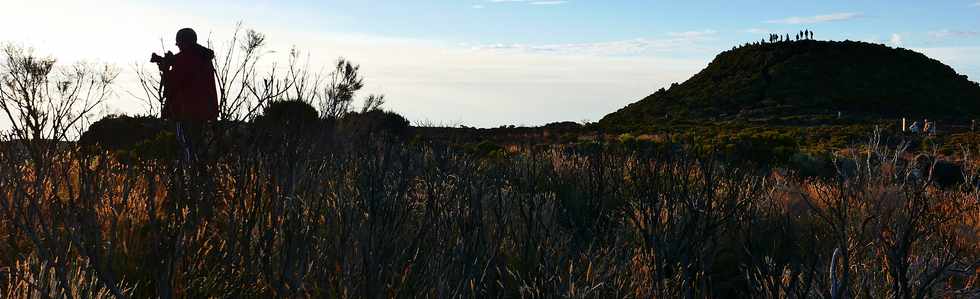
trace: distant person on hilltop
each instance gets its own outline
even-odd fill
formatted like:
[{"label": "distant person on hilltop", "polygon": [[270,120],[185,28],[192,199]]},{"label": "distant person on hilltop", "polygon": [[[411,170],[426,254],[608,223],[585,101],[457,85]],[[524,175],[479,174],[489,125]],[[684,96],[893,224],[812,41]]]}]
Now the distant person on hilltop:
[{"label": "distant person on hilltop", "polygon": [[163,57],[153,54],[151,61],[157,63],[161,73],[161,83],[164,88],[165,101],[162,111],[162,118],[176,121],[178,138],[184,147],[188,161],[191,157],[192,146],[200,140],[202,126],[209,121],[216,121],[218,114],[217,95],[215,77],[215,70],[212,60],[215,56],[213,51],[197,43],[197,36],[193,29],[185,28],[179,30],[176,35],[176,44],[180,51],[175,55],[169,52]]},{"label": "distant person on hilltop", "polygon": [[909,131],[914,134],[918,134],[920,131],[920,125],[918,121],[914,121],[910,127],[909,126]]}]

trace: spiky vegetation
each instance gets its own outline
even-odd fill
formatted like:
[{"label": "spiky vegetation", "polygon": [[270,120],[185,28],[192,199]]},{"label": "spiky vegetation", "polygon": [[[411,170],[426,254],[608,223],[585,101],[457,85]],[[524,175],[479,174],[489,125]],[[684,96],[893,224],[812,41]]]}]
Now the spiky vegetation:
[{"label": "spiky vegetation", "polygon": [[676,146],[644,147],[613,146],[600,143],[519,149],[508,154],[481,156],[437,144],[407,143],[383,131],[354,136],[323,128],[292,142],[303,145],[272,151],[248,146],[266,135],[238,131],[216,132],[238,136],[217,139],[241,144],[218,144],[194,165],[171,159],[145,159],[123,164],[107,153],[95,154],[64,145],[39,162],[16,147],[5,147],[0,158],[0,232],[6,241],[0,248],[0,288],[6,298],[39,294],[131,297],[623,297],[710,297],[969,296],[978,294],[978,191],[968,186],[952,191],[935,190],[914,165],[895,158],[902,152],[871,146],[839,180],[817,181],[747,172],[696,156]]}]

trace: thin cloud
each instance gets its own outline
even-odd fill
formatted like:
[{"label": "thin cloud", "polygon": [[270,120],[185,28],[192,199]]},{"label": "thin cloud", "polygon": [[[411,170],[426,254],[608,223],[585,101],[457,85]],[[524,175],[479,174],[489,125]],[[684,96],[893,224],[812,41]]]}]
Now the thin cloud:
[{"label": "thin cloud", "polygon": [[705,29],[707,30],[696,31],[676,32],[672,32],[668,33],[669,36],[683,38],[693,39],[702,38],[715,35],[717,34],[717,31],[709,29]]},{"label": "thin cloud", "polygon": [[780,24],[812,24],[828,22],[853,20],[862,17],[862,13],[847,12],[845,13],[838,13],[805,17],[797,17],[797,16],[781,19],[768,21],[765,23]]},{"label": "thin cloud", "polygon": [[533,1],[535,2],[530,2],[531,5],[559,5],[567,3],[569,1]]},{"label": "thin cloud", "polygon": [[525,3],[529,5],[561,5],[570,2],[566,0],[487,0],[487,2],[492,3]]},{"label": "thin cloud", "polygon": [[897,47],[901,47],[904,43],[903,38],[903,36],[897,33],[893,33],[891,36],[889,43],[893,46]]},{"label": "thin cloud", "polygon": [[668,38],[640,38],[614,41],[586,43],[550,44],[539,45],[519,44],[507,44],[503,43],[479,45],[470,48],[475,51],[481,51],[511,53],[549,54],[560,55],[573,55],[616,57],[642,56],[663,53],[689,52],[701,50],[712,51],[711,47],[706,46],[704,42],[712,40],[718,31],[708,29],[699,31],[675,32],[668,33]]},{"label": "thin cloud", "polygon": [[476,4],[474,5],[472,5],[471,8],[476,9],[482,9],[486,7],[484,5]]},{"label": "thin cloud", "polygon": [[980,1],[977,1],[977,2],[970,5],[970,7],[980,7]]},{"label": "thin cloud", "polygon": [[932,31],[928,33],[930,37],[938,39],[953,38],[968,38],[977,37],[980,33],[980,32],[976,31],[968,31],[954,30],[944,29],[942,30]]}]

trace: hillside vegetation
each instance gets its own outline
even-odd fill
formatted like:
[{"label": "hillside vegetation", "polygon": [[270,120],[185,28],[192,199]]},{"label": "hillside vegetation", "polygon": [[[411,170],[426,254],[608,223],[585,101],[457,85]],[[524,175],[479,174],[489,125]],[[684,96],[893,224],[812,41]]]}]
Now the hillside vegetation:
[{"label": "hillside vegetation", "polygon": [[680,120],[691,122],[735,121],[757,119],[774,120],[799,119],[803,116],[842,114],[865,119],[906,117],[913,118],[927,117],[950,120],[955,119],[963,120],[976,116],[980,110],[980,86],[941,62],[910,50],[869,43],[848,41],[843,42],[804,40],[800,41],[749,44],[720,54],[703,70],[682,84],[674,84],[668,89],[662,89],[639,101],[606,116],[599,123],[608,129],[633,130]]}]

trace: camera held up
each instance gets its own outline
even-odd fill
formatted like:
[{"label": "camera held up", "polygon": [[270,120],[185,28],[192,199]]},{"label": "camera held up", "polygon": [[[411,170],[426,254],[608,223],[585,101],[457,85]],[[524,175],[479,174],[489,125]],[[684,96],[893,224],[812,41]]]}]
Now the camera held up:
[{"label": "camera held up", "polygon": [[168,67],[173,65],[175,60],[175,56],[172,52],[168,51],[162,56],[155,53],[152,53],[150,61],[152,63],[156,63],[160,69],[164,69]]}]

